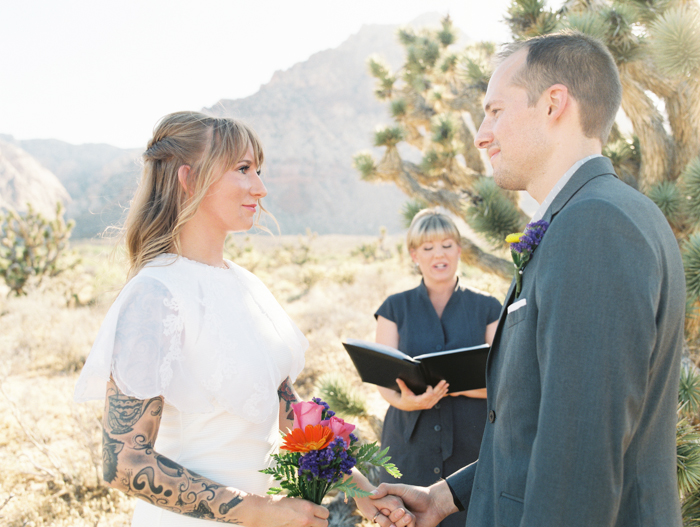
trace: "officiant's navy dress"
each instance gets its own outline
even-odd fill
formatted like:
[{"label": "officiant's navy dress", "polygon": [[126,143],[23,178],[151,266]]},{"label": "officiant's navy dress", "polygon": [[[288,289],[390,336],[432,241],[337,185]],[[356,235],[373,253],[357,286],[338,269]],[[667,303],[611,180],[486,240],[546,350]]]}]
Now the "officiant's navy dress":
[{"label": "officiant's navy dress", "polygon": [[[404,476],[399,481],[382,471],[382,482],[428,486],[449,475],[477,459],[487,416],[486,399],[447,396],[429,410],[403,411],[390,405],[386,415],[382,435],[382,447],[389,446],[392,459]],[[495,298],[481,294],[457,284],[439,319],[422,281],[417,288],[389,296],[375,313],[397,324],[399,338],[398,348],[409,356],[483,344],[487,325],[499,319],[501,305]],[[442,522],[442,526],[465,526],[466,512],[452,515]]]}]

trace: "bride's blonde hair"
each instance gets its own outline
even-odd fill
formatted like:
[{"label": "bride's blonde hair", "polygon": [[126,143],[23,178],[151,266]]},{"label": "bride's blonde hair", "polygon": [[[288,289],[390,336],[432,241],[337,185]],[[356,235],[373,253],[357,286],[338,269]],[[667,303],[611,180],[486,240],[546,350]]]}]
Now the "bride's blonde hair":
[{"label": "bride's blonde hair", "polygon": [[[177,112],[165,116],[158,123],[143,155],[143,170],[141,179],[125,222],[125,239],[130,267],[128,277],[132,277],[146,264],[159,255],[168,252],[181,253],[179,236],[183,225],[192,218],[210,187],[222,174],[231,169],[241,160],[250,145],[257,166],[261,168],[264,158],[262,146],[256,133],[248,126],[234,119],[212,117],[196,112]],[[186,192],[178,179],[178,170],[183,164],[190,167]],[[260,209],[254,220],[257,226],[260,214],[266,210],[260,204]]]}]

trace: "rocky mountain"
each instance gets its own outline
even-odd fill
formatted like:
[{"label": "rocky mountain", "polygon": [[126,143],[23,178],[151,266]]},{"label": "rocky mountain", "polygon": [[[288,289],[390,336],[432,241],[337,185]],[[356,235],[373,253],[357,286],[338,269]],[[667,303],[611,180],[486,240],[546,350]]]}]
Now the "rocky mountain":
[{"label": "rocky mountain", "polygon": [[269,83],[252,96],[236,100],[222,100],[204,111],[212,115],[238,118],[251,125],[259,133],[265,148],[266,162],[263,171],[269,194],[265,200],[267,208],[275,214],[284,232],[302,232],[308,227],[319,233],[349,233],[376,234],[382,225],[392,232],[400,229],[400,208],[407,198],[393,186],[371,184],[361,181],[358,174],[352,167],[352,156],[359,151],[371,147],[373,131],[378,123],[389,122],[387,108],[373,97],[374,82],[367,72],[366,59],[377,52],[396,68],[402,61],[402,51],[395,38],[396,26],[373,25],[364,27],[338,47],[317,53],[286,71],[276,72]]},{"label": "rocky mountain", "polygon": [[59,201],[66,204],[70,201],[70,195],[55,175],[19,146],[0,139],[0,209],[12,208],[23,212],[27,210],[27,204],[31,203],[34,209],[49,217],[55,217],[56,205]]},{"label": "rocky mountain", "polygon": [[[279,71],[253,95],[239,100],[223,100],[203,111],[213,115],[239,118],[251,125],[259,134],[264,144],[266,161],[262,174],[269,193],[263,204],[277,218],[283,234],[303,233],[308,228],[318,233],[377,234],[382,225],[391,233],[401,229],[399,210],[407,198],[392,185],[380,185],[363,182],[352,166],[353,154],[371,148],[373,131],[378,123],[390,123],[386,106],[373,98],[374,82],[367,72],[366,61],[371,54],[379,54],[395,68],[402,63],[402,49],[396,41],[396,25],[367,25],[336,48],[323,51],[285,71]],[[57,177],[70,195],[70,201],[64,193],[68,217],[77,220],[73,237],[91,237],[101,234],[108,226],[120,223],[139,178],[140,150],[126,150],[103,144],[72,145],[56,140],[14,140],[8,136],[0,136],[6,145],[25,151]],[[439,14],[423,16],[412,23],[417,27],[438,23]],[[0,197],[10,195],[0,185]]]},{"label": "rocky mountain", "polygon": [[103,144],[72,145],[58,140],[15,140],[14,143],[29,153],[44,166],[49,168],[63,184],[72,199],[66,205],[66,217],[75,219],[76,225],[72,233],[72,238],[86,238],[98,236],[111,226],[119,225],[122,219],[139,180],[140,172],[140,150],[123,149]]}]

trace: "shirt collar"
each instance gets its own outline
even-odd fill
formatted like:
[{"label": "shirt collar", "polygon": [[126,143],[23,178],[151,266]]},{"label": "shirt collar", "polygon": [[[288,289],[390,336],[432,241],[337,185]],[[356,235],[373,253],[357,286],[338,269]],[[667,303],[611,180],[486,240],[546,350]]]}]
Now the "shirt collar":
[{"label": "shirt collar", "polygon": [[585,163],[590,160],[597,157],[604,157],[600,154],[593,154],[578,161],[560,178],[532,217],[531,222],[540,221],[553,201],[562,189],[571,178],[576,171]]},{"label": "shirt collar", "polygon": [[[425,298],[429,299],[429,295],[426,287],[423,278],[421,278],[421,282],[419,286],[418,287],[419,293],[425,297]],[[460,280],[459,275],[456,275],[456,280],[454,290],[456,291],[460,286]]]}]

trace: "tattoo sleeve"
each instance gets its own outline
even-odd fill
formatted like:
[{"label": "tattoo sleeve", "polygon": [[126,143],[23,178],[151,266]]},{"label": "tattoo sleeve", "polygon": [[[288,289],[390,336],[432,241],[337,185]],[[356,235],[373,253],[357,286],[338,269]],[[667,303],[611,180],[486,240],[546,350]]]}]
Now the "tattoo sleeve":
[{"label": "tattoo sleeve", "polygon": [[163,398],[158,397],[143,401],[127,396],[120,391],[111,378],[107,386],[106,406],[103,421],[103,478],[107,484],[164,509],[187,516],[234,524],[241,524],[237,508],[244,500],[244,493],[216,483],[155,452],[153,448],[157,436],[163,409]]},{"label": "tattoo sleeve", "polygon": [[[282,415],[286,414],[286,420],[293,420],[293,413],[291,409],[292,404],[299,402],[299,398],[293,388],[291,379],[287,377],[278,388],[278,395],[280,402],[280,414]],[[281,407],[284,403],[284,408]]]}]

